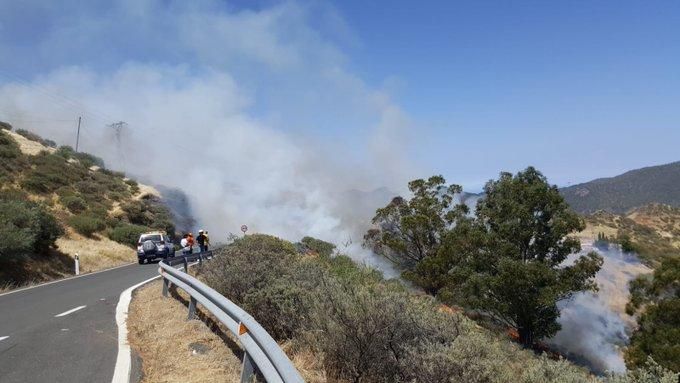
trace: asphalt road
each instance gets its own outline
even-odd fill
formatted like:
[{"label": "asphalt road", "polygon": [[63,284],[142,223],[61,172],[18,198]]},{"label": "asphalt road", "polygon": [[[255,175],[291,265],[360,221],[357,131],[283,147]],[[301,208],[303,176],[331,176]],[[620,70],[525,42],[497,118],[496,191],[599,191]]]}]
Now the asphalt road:
[{"label": "asphalt road", "polygon": [[0,296],[0,382],[111,382],[118,349],[118,334],[115,318],[115,310],[121,292],[131,286],[158,275],[158,264],[153,263],[142,265],[134,264],[52,283]]}]

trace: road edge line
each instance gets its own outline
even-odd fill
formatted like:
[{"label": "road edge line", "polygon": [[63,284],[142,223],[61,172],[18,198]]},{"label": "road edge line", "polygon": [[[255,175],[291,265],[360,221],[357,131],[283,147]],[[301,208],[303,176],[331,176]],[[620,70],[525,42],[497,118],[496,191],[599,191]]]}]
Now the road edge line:
[{"label": "road edge line", "polygon": [[128,332],[127,323],[128,311],[132,296],[132,292],[143,285],[161,277],[161,274],[153,277],[128,288],[121,293],[116,309],[116,314],[115,316],[118,329],[118,350],[114,372],[111,383],[129,383],[131,368],[131,351],[127,337]]}]

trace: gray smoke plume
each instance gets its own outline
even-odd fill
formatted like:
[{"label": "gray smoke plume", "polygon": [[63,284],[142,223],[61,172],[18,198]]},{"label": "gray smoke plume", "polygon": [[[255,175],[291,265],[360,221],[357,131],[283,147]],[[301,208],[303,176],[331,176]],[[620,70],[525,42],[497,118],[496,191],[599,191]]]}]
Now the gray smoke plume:
[{"label": "gray smoke plume", "polygon": [[630,334],[635,324],[635,319],[625,313],[625,306],[629,298],[628,283],[638,275],[651,272],[651,269],[640,263],[635,254],[625,253],[616,245],[611,245],[607,248],[594,247],[589,243],[584,243],[582,252],[596,251],[603,257],[604,263],[596,278],[600,290],[595,293],[589,292],[579,293],[570,300],[560,303],[561,315],[559,321],[563,328],[549,342],[572,360],[585,365],[600,375],[608,371],[618,373],[625,372],[626,368],[622,355],[622,348],[628,343]]},{"label": "gray smoke plume", "polygon": [[[356,220],[354,212],[368,208],[357,200],[336,197],[349,189],[371,190],[385,186],[397,191],[416,173],[405,151],[413,124],[383,88],[371,86],[352,73],[342,53],[341,45],[314,26],[319,13],[332,15],[332,10],[310,11],[307,5],[292,2],[251,10],[229,10],[214,0],[192,2],[127,1],[113,3],[104,15],[98,8],[76,2],[65,2],[62,7],[71,7],[78,12],[58,12],[72,16],[50,19],[51,6],[40,10],[51,21],[49,33],[36,46],[42,56],[56,60],[48,71],[27,80],[0,77],[0,119],[62,143],[74,146],[76,116],[83,115],[80,149],[102,157],[109,166],[152,183],[182,190],[188,196],[197,226],[208,229],[215,241],[225,240],[230,232],[238,233],[242,223],[250,227],[249,233],[264,232],[295,240],[307,235],[334,242],[360,260],[371,260],[370,254],[360,248],[361,237],[370,222]],[[91,67],[106,44],[117,45],[126,55]],[[60,60],[70,51],[69,59],[83,57],[83,65],[62,64]],[[127,122],[121,129],[109,126],[118,121]]]}]

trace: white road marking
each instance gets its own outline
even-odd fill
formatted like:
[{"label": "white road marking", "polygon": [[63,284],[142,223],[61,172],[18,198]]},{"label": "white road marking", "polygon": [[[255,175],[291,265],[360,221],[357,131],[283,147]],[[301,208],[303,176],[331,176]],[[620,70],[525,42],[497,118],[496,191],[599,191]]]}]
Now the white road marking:
[{"label": "white road marking", "polygon": [[1,338],[0,336],[0,341],[4,340],[10,337],[8,336],[2,336]]},{"label": "white road marking", "polygon": [[65,316],[82,309],[86,307],[86,305],[82,305],[62,313],[55,315],[55,317],[60,317]]},{"label": "white road marking", "polygon": [[158,275],[135,285],[127,289],[121,293],[116,309],[116,321],[118,328],[118,351],[112,383],[128,383],[131,370],[131,353],[129,344],[127,338],[127,320],[129,304],[131,300],[132,291],[145,284],[161,277],[161,275]]},{"label": "white road marking", "polygon": [[62,332],[69,331],[69,329],[67,328],[62,328],[61,330]]},{"label": "white road marking", "polygon": [[[121,293],[116,309],[116,321],[118,328],[118,352],[112,383],[129,383],[131,368],[131,353],[129,344],[127,338],[127,320],[129,304],[130,304],[132,291],[141,286],[156,279],[161,278],[161,274],[139,283],[127,289]],[[198,262],[187,264],[190,266],[197,264]]]}]

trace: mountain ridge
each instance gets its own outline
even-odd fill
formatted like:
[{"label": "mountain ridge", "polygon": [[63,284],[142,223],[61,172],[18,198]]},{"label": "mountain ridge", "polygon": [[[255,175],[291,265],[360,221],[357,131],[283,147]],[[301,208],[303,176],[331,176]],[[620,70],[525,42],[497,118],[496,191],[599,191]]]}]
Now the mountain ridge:
[{"label": "mountain ridge", "polygon": [[645,167],[631,170],[616,176],[600,178],[587,182],[562,188],[559,189],[565,199],[574,210],[582,214],[590,214],[600,210],[620,214],[625,213],[635,208],[653,203],[659,203],[677,207],[680,206],[680,161],[665,164]]}]

